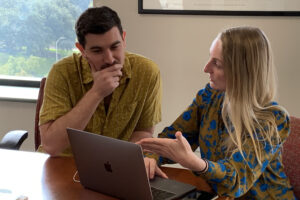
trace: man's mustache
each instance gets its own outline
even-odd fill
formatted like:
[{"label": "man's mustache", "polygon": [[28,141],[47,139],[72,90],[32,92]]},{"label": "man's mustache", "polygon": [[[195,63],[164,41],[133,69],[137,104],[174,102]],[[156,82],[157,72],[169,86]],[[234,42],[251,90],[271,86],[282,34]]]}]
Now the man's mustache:
[{"label": "man's mustache", "polygon": [[119,63],[116,61],[115,61],[111,64],[105,64],[101,66],[101,70],[102,70],[109,67],[114,65]]}]

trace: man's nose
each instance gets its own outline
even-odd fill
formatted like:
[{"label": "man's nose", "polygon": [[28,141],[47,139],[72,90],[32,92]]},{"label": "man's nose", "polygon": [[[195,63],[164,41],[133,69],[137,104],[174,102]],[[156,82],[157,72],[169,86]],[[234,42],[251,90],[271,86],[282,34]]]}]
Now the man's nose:
[{"label": "man's nose", "polygon": [[106,50],[108,51],[105,51],[104,56],[104,62],[108,64],[110,64],[114,63],[114,59],[113,54],[110,50]]}]

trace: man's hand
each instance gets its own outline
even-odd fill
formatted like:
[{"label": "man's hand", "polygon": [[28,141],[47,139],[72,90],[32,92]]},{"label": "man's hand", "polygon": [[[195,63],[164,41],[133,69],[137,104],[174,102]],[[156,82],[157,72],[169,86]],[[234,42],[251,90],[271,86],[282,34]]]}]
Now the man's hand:
[{"label": "man's hand", "polygon": [[90,89],[98,94],[100,98],[104,98],[112,93],[119,85],[120,77],[122,76],[122,72],[121,70],[123,66],[120,64],[115,64],[99,71],[96,71],[95,65],[89,59],[88,61],[91,68],[92,74],[94,81],[93,87]]},{"label": "man's hand", "polygon": [[146,172],[149,179],[153,179],[155,175],[156,175],[160,176],[164,178],[168,178],[167,176],[158,166],[155,159],[151,158],[149,158],[145,157],[144,160],[145,166],[146,168]]},{"label": "man's hand", "polygon": [[87,125],[92,116],[97,108],[100,102],[107,96],[112,93],[115,88],[118,87],[120,78],[122,74],[121,70],[123,65],[115,64],[96,72],[95,65],[89,61],[91,69],[94,82],[93,86],[69,112],[55,120],[47,123],[40,126],[41,140],[41,144],[43,145],[43,149],[52,156],[56,156],[60,154],[65,148],[69,146],[69,142],[66,130],[67,127],[83,130]]}]

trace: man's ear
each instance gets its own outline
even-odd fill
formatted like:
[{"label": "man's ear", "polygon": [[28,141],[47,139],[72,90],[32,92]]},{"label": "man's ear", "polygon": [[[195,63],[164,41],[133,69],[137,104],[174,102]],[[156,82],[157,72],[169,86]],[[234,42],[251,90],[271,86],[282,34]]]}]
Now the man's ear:
[{"label": "man's ear", "polygon": [[75,45],[77,48],[81,53],[84,58],[86,58],[86,53],[85,55],[84,47],[78,42],[76,42]]},{"label": "man's ear", "polygon": [[122,38],[124,43],[124,47],[126,47],[126,31],[123,31]]}]

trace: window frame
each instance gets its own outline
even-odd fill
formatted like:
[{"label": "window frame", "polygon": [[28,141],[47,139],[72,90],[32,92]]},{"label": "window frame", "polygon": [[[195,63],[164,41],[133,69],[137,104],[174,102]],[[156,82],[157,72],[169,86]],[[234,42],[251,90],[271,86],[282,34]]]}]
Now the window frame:
[{"label": "window frame", "polygon": [[0,78],[0,85],[3,86],[7,86],[24,87],[39,88],[40,86],[40,84],[41,78],[22,78],[20,77],[19,79],[11,78]]}]

